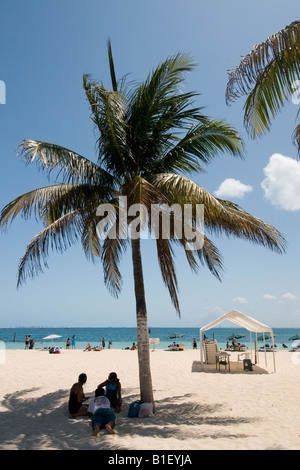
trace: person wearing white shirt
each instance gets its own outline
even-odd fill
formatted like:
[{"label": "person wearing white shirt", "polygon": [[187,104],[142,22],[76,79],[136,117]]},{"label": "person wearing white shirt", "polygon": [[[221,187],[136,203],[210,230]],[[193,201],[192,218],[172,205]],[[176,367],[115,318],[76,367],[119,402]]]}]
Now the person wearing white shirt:
[{"label": "person wearing white shirt", "polygon": [[113,429],[115,425],[115,414],[108,399],[104,394],[104,390],[102,387],[98,387],[95,392],[95,397],[90,403],[88,409],[88,415],[92,417],[93,436],[97,436],[101,428],[105,427],[105,428],[109,434],[115,434]]}]

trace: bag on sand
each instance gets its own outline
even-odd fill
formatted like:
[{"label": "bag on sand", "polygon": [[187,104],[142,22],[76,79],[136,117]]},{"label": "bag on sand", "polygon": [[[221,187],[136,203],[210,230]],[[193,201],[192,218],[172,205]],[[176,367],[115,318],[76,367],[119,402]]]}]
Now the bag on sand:
[{"label": "bag on sand", "polygon": [[151,403],[142,403],[140,406],[139,412],[138,415],[141,418],[148,417],[152,417],[153,415],[153,404]]},{"label": "bag on sand", "polygon": [[129,418],[138,417],[139,412],[141,404],[141,401],[139,400],[135,400],[137,401],[132,402],[129,407],[128,416]]}]

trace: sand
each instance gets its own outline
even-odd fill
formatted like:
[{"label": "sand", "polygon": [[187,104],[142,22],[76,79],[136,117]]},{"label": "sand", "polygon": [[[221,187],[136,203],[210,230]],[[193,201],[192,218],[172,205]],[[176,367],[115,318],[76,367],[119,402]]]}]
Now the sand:
[{"label": "sand", "polygon": [[[98,352],[84,352],[80,350],[64,350],[61,354],[55,355],[42,351],[7,350],[5,359],[0,366],[0,450],[7,450],[103,450],[234,450],[295,450],[300,448],[300,424],[299,401],[300,379],[300,354],[287,351],[276,351],[276,372],[273,373],[272,353],[267,353],[268,364],[266,369],[262,354],[258,367],[252,372],[244,372],[241,363],[236,370],[234,366],[235,354],[231,355],[232,371],[216,371],[214,366],[194,373],[200,355],[199,350],[189,350],[178,352],[156,350],[150,353],[154,394],[156,403],[156,415],[150,418],[127,418],[129,403],[139,398],[137,351],[115,350],[106,350]],[[123,409],[118,415],[114,435],[110,435],[103,429],[97,437],[93,437],[89,418],[69,419],[67,405],[69,390],[81,372],[86,372],[88,379],[84,387],[85,395],[92,395],[96,386],[105,379],[112,370],[117,372],[123,388]]]}]

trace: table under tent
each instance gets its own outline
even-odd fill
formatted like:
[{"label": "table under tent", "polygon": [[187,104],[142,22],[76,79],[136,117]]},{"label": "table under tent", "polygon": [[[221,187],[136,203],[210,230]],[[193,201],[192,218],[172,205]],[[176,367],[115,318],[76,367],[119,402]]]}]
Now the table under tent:
[{"label": "table under tent", "polygon": [[251,354],[251,361],[252,359],[252,354],[253,350],[252,345],[252,333],[255,333],[255,340],[257,345],[257,334],[259,333],[263,335],[265,358],[265,364],[267,367],[267,360],[265,338],[265,333],[267,333],[271,336],[272,342],[273,362],[274,372],[276,371],[275,360],[274,340],[274,336],[272,328],[236,310],[233,310],[228,313],[223,315],[219,318],[204,327],[200,328],[200,355],[201,365],[203,365],[203,344],[202,333],[206,331],[215,327],[224,321],[229,321],[241,327],[246,329],[250,332]]}]

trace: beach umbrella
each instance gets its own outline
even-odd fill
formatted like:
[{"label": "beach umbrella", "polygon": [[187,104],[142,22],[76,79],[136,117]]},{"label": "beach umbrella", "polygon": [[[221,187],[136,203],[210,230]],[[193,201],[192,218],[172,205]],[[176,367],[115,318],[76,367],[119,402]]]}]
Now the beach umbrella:
[{"label": "beach umbrella", "polygon": [[226,339],[229,340],[233,340],[234,338],[238,339],[243,338],[246,336],[244,335],[236,335],[234,334],[230,336]]},{"label": "beach umbrella", "polygon": [[[256,339],[259,341],[263,341],[264,338],[263,335],[260,336]],[[271,339],[271,336],[267,334],[266,336],[265,334],[265,340]]]},{"label": "beach umbrella", "polygon": [[53,343],[53,339],[61,338],[62,336],[60,335],[52,334],[50,335],[49,335],[43,338],[44,340],[51,339]]},{"label": "beach umbrella", "polygon": [[49,335],[43,338],[44,339],[54,339],[62,337],[61,335],[52,334],[50,335]]},{"label": "beach umbrella", "polygon": [[291,337],[291,339],[290,337],[288,341],[292,341],[299,340],[300,339],[299,335],[295,335]]}]

